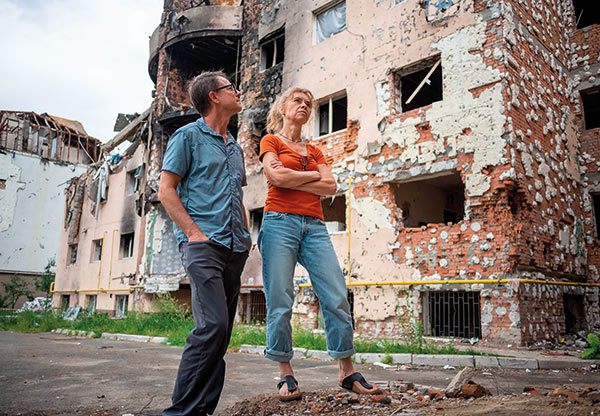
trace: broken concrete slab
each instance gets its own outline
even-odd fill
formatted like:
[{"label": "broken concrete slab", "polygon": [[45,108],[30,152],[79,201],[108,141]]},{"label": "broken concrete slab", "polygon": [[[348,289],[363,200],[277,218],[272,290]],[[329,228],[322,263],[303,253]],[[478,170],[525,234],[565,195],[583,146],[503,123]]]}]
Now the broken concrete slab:
[{"label": "broken concrete slab", "polygon": [[474,377],[477,372],[475,368],[470,367],[466,367],[458,373],[456,375],[451,381],[446,388],[446,395],[449,397],[454,397],[460,392],[463,385],[468,382]]},{"label": "broken concrete slab", "polygon": [[538,369],[538,363],[537,359],[520,358],[498,357],[498,363],[501,368],[526,369]]}]

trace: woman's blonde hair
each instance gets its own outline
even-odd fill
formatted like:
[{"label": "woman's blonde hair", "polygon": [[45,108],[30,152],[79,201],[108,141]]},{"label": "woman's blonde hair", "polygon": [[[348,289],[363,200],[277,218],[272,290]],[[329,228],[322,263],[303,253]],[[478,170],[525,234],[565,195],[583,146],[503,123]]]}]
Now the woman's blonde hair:
[{"label": "woman's blonde hair", "polygon": [[287,90],[278,97],[269,111],[267,119],[267,131],[270,133],[275,133],[281,130],[283,126],[283,117],[281,113],[281,110],[293,96],[297,92],[303,93],[309,97],[311,104],[311,112],[314,106],[314,97],[310,90],[300,87],[292,87]]}]

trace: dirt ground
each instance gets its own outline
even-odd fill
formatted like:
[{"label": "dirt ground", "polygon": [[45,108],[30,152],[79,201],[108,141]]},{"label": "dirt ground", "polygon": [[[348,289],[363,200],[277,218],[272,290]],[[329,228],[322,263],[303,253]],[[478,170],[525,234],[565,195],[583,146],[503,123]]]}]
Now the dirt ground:
[{"label": "dirt ground", "polygon": [[[459,370],[428,367],[403,367],[388,369],[362,364],[355,367],[370,381],[384,387],[400,379],[414,384],[414,393],[391,392],[389,404],[375,401],[368,397],[358,397],[337,388],[337,364],[333,362],[294,358],[294,368],[304,394],[302,401],[284,404],[279,402],[276,395],[277,367],[262,356],[228,352],[226,382],[216,415],[276,415],[283,416],[320,414],[341,415],[417,415],[426,414],[475,415],[479,414],[536,415],[600,414],[600,404],[593,404],[589,397],[550,397],[544,395],[559,387],[578,392],[600,388],[600,370],[591,368],[575,370],[522,370],[492,369],[479,371],[474,381],[490,390],[492,396],[473,400],[451,399],[432,401],[427,399],[428,387],[444,389]],[[182,348],[162,345],[69,337],[53,334],[23,334],[0,331],[0,415],[45,416],[88,415],[103,416],[126,415],[158,415],[169,403]],[[541,395],[523,396],[525,386],[532,386]]]},{"label": "dirt ground", "polygon": [[242,401],[219,414],[229,416],[266,416],[334,415],[427,415],[431,414],[440,415],[547,415],[589,415],[600,414],[600,403],[593,404],[593,402],[584,398],[572,399],[560,397],[504,395],[493,397],[484,397],[476,399],[419,400],[412,396],[393,393],[387,395],[392,401],[387,404],[379,403],[367,397],[358,397],[349,393],[341,393],[336,388],[304,393],[301,401],[282,403],[271,394],[263,395]]}]

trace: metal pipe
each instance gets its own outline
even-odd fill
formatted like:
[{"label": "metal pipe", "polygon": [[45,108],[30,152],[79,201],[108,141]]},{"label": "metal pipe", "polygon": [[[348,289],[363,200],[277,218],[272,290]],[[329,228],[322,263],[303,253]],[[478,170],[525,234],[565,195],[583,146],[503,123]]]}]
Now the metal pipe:
[{"label": "metal pipe", "polygon": [[112,289],[111,288],[112,272],[113,261],[114,243],[114,236],[118,229],[113,229],[113,231],[111,239],[111,245],[109,270],[108,283],[108,290]]},{"label": "metal pipe", "polygon": [[[547,280],[531,279],[469,279],[467,280],[441,280],[419,281],[402,281],[380,282],[362,282],[348,283],[347,286],[388,286],[429,285],[470,284],[495,284],[508,283],[512,281],[517,280],[521,283],[543,284],[556,285],[579,286],[600,287],[600,283],[571,282],[549,281]],[[299,285],[299,287],[311,287],[311,283],[304,283]]]},{"label": "metal pipe", "polygon": [[347,223],[348,245],[348,251],[347,256],[348,268],[347,266],[348,274],[348,284],[352,283],[351,282],[351,210],[352,188],[352,184],[353,176],[349,176],[348,189],[348,212]]}]

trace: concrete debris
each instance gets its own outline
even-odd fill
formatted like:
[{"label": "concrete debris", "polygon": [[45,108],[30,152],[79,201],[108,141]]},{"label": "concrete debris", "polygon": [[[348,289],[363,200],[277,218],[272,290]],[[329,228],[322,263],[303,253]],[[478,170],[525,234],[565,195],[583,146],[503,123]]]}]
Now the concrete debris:
[{"label": "concrete debris", "polygon": [[485,395],[491,395],[490,391],[486,388],[476,383],[470,381],[462,386],[461,391],[461,396],[464,398],[479,398]]},{"label": "concrete debris", "polygon": [[46,311],[51,307],[52,303],[52,299],[44,297],[37,297],[32,300],[25,302],[22,307],[17,312],[30,311]]},{"label": "concrete debris", "polygon": [[475,368],[466,367],[458,373],[455,376],[448,385],[445,390],[446,395],[449,397],[456,397],[459,393],[463,385],[468,382],[476,375],[477,371]]}]

